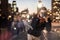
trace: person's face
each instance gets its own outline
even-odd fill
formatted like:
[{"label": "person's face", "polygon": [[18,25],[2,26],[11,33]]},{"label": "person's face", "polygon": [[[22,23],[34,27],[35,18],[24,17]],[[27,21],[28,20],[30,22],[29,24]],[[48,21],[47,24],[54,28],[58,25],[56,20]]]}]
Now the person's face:
[{"label": "person's face", "polygon": [[17,18],[14,18],[14,21],[17,21]]},{"label": "person's face", "polygon": [[19,17],[18,15],[17,20],[20,21],[21,19],[20,15]]}]

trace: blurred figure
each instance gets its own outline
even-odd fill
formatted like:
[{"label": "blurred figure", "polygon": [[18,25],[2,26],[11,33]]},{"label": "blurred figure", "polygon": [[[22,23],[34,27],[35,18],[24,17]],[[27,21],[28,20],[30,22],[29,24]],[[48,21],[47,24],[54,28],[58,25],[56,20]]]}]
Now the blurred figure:
[{"label": "blurred figure", "polygon": [[40,26],[40,31],[44,30],[46,21],[45,20],[43,17],[40,17],[39,25],[37,26]]},{"label": "blurred figure", "polygon": [[18,33],[21,32],[25,31],[25,27],[21,17],[21,15],[17,15],[17,21]]},{"label": "blurred figure", "polygon": [[24,17],[23,20],[23,22],[25,27],[26,33],[30,28],[33,29],[31,25],[29,25],[27,18],[28,17]]},{"label": "blurred figure", "polygon": [[26,17],[25,18],[24,16],[23,21],[25,27],[25,31],[24,34],[27,38],[27,40],[28,40],[28,31],[29,29],[33,29],[31,25],[30,26]]},{"label": "blurred figure", "polygon": [[49,33],[51,30],[51,26],[52,28],[51,24],[52,20],[51,20],[50,16],[47,15],[45,19],[46,21],[46,25],[45,23],[46,27],[46,29]]},{"label": "blurred figure", "polygon": [[24,31],[25,31],[25,27],[20,15],[16,15],[16,17],[12,23],[12,27],[14,27],[14,29],[17,33],[18,34]]},{"label": "blurred figure", "polygon": [[29,29],[28,32],[28,40],[40,40],[40,36],[39,38],[40,35],[39,30],[38,31],[37,26],[39,22],[39,17],[38,19],[37,15],[34,15],[34,17],[32,19],[31,25],[33,29]]},{"label": "blurred figure", "polygon": [[17,28],[16,30],[17,26],[16,28],[17,20],[17,16],[15,15],[11,24],[11,30],[13,34],[17,34]]},{"label": "blurred figure", "polygon": [[41,33],[45,26],[45,19],[38,14],[37,15],[33,15],[35,16],[33,17],[31,25],[33,29],[30,29],[28,32],[28,40],[40,40],[40,37]]}]

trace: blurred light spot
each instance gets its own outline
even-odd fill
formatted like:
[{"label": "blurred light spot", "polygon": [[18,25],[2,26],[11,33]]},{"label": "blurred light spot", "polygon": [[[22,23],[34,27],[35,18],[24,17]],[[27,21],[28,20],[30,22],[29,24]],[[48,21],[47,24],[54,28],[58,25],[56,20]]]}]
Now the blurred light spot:
[{"label": "blurred light spot", "polygon": [[42,31],[45,33],[47,33],[47,31],[45,30]]},{"label": "blurred light spot", "polygon": [[16,30],[16,27],[14,27],[14,30]]},{"label": "blurred light spot", "polygon": [[11,18],[11,15],[9,15],[9,18]]},{"label": "blurred light spot", "polygon": [[56,31],[56,29],[53,30]]},{"label": "blurred light spot", "polygon": [[60,31],[57,31],[57,33],[60,33]]},{"label": "blurred light spot", "polygon": [[25,15],[22,15],[22,17],[25,17]]},{"label": "blurred light spot", "polygon": [[27,15],[27,19],[28,18],[31,16]]}]

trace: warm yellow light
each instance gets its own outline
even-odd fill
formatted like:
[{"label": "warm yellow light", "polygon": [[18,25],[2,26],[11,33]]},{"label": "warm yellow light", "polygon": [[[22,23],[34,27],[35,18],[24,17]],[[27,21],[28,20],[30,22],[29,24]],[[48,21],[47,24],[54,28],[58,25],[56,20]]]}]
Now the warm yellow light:
[{"label": "warm yellow light", "polygon": [[60,0],[56,0],[54,1],[58,1]]},{"label": "warm yellow light", "polygon": [[29,19],[28,22],[31,22]]},{"label": "warm yellow light", "polygon": [[56,29],[53,30],[56,31]]},{"label": "warm yellow light", "polygon": [[11,15],[9,15],[7,19],[9,20],[11,17]]},{"label": "warm yellow light", "polygon": [[60,31],[57,31],[57,33],[60,33]]},{"label": "warm yellow light", "polygon": [[22,17],[25,17],[24,13],[23,15],[22,13]]},{"label": "warm yellow light", "polygon": [[57,6],[52,7],[55,8],[57,8]]},{"label": "warm yellow light", "polygon": [[16,12],[16,8],[14,8],[14,12]]},{"label": "warm yellow light", "polygon": [[54,2],[53,5],[58,4],[58,2]]},{"label": "warm yellow light", "polygon": [[47,33],[47,31],[45,30],[42,31],[45,33]]},{"label": "warm yellow light", "polygon": [[57,11],[56,14],[58,13]]},{"label": "warm yellow light", "polygon": [[56,17],[56,19],[59,19],[59,17]]},{"label": "warm yellow light", "polygon": [[58,4],[58,2],[54,2],[57,4]]},{"label": "warm yellow light", "polygon": [[60,15],[58,14],[57,14],[58,16]]},{"label": "warm yellow light", "polygon": [[11,15],[7,16],[10,18],[11,18]]},{"label": "warm yellow light", "polygon": [[50,16],[52,15],[51,13]]},{"label": "warm yellow light", "polygon": [[26,13],[28,12],[24,12],[22,13]]},{"label": "warm yellow light", "polygon": [[27,19],[28,18],[31,16],[27,15]]},{"label": "warm yellow light", "polygon": [[49,14],[51,13],[46,13]]},{"label": "warm yellow light", "polygon": [[14,5],[14,8],[16,8],[16,5]]}]

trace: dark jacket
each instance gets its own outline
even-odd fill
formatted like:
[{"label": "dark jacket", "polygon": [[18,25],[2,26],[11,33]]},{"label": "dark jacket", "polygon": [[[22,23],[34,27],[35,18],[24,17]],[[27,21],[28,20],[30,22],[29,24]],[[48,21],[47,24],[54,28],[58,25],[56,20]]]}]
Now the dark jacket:
[{"label": "dark jacket", "polygon": [[31,27],[32,25],[33,30],[29,29],[28,33],[34,36],[38,36],[37,37],[41,35],[41,30],[43,29],[43,25],[45,24],[38,22],[41,20],[37,17],[34,17],[32,20]]},{"label": "dark jacket", "polygon": [[51,30],[51,26],[52,28],[51,24],[52,20],[49,18],[48,17],[48,22],[46,22],[45,26],[46,24],[46,29],[49,33]]},{"label": "dark jacket", "polygon": [[33,29],[34,27],[34,30],[39,23],[39,18],[38,17],[34,17],[32,20],[31,25]]},{"label": "dark jacket", "polygon": [[[20,34],[18,33],[25,31],[25,27],[23,21],[15,21],[17,22],[12,22],[12,26],[11,26],[13,34],[14,33]],[[14,29],[15,28],[17,29]]]}]

